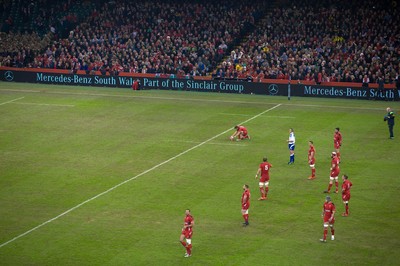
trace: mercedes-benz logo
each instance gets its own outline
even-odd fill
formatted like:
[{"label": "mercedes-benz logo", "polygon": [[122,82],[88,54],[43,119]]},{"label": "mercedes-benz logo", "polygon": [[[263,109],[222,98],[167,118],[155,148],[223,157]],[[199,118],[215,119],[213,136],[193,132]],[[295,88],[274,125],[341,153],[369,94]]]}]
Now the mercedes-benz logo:
[{"label": "mercedes-benz logo", "polygon": [[14,79],[14,75],[12,71],[6,71],[4,74],[5,80],[8,81],[12,81]]},{"label": "mercedes-benz logo", "polygon": [[279,90],[278,85],[274,84],[272,84],[268,86],[268,90],[270,94],[271,95],[275,95],[277,94]]}]

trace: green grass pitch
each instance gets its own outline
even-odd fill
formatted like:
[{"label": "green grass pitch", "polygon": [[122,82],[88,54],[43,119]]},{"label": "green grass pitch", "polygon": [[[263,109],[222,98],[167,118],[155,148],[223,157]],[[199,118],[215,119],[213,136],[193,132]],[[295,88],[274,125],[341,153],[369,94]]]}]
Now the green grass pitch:
[{"label": "green grass pitch", "polygon": [[[294,98],[290,101],[283,97],[164,91],[133,91],[126,89],[59,86],[0,82],[0,265],[345,265],[396,265],[400,259],[397,249],[400,245],[400,165],[399,125],[395,125],[395,140],[389,140],[387,126],[383,120],[387,105],[399,113],[400,104],[391,102],[308,98]],[[335,241],[319,242],[323,232],[320,215],[329,179],[330,154],[333,149],[334,127],[340,127],[343,137],[341,173],[348,175],[353,184],[349,218],[340,216],[344,209],[340,195],[331,194],[337,209]],[[195,219],[192,258],[184,258],[184,249],[178,241],[186,207],[190,208]],[[258,181],[253,178],[265,154],[272,163],[269,200],[259,202]],[[240,210],[240,199],[244,183],[249,183],[252,195],[249,227],[243,228]],[[228,140],[234,125],[242,123],[249,129],[251,141],[233,142]],[[316,148],[316,180],[306,180],[311,172],[307,162],[308,140],[313,140]],[[290,126],[296,132],[296,163],[288,166],[289,153],[286,142]]]}]

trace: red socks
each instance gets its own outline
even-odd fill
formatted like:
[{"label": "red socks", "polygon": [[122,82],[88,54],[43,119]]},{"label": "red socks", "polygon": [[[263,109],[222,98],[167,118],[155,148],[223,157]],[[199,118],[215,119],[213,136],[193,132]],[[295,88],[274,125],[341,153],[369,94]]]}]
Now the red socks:
[{"label": "red socks", "polygon": [[190,244],[186,247],[186,251],[188,255],[191,255],[191,251],[192,245]]},{"label": "red socks", "polygon": [[181,241],[181,243],[186,249],[186,253],[189,255],[191,255],[191,250],[192,246],[193,245],[189,244],[187,246],[185,241]]},{"label": "red socks", "polygon": [[265,197],[266,195],[264,193],[264,189],[265,188],[261,187],[260,188],[261,197]]}]

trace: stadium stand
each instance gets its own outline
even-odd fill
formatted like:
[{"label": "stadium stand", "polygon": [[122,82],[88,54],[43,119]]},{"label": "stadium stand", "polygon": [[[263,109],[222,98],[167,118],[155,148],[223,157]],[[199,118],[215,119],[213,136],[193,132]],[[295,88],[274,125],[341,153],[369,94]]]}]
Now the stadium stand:
[{"label": "stadium stand", "polygon": [[254,32],[249,33],[247,40],[230,52],[230,56],[223,61],[216,72],[218,76],[223,75],[230,78],[244,78],[251,76],[255,79],[269,78],[274,79],[313,80],[317,83],[341,81],[346,82],[370,82],[377,83],[380,77],[386,83],[392,83],[398,79],[400,54],[399,8],[396,1],[313,1],[287,1],[285,6],[271,8],[257,26]]},{"label": "stadium stand", "polygon": [[370,83],[391,83],[398,81],[400,54],[399,8],[396,1],[349,1],[317,0],[297,1],[252,1],[251,4],[244,1],[219,1],[218,5],[213,1],[172,1],[150,0],[138,2],[123,1],[41,0],[4,0],[1,7],[0,66],[67,69],[73,71],[84,70],[88,74],[95,71],[117,75],[121,72],[167,74],[179,76],[202,76],[209,75],[217,79],[231,79],[260,81],[264,79],[284,79],[314,81],[318,83],[330,81],[359,82],[366,86]]}]

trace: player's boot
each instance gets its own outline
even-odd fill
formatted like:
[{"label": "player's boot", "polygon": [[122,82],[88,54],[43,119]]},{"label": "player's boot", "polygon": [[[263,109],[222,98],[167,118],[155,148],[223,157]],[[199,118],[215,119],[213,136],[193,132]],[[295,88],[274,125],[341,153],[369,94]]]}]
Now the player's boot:
[{"label": "player's boot", "polygon": [[326,243],[326,240],[324,239],[320,239],[320,242]]},{"label": "player's boot", "polygon": [[186,252],[184,257],[186,258],[191,257],[191,254],[188,254]]},{"label": "player's boot", "polygon": [[328,193],[329,195],[330,191],[328,190],[326,190],[322,193]]},{"label": "player's boot", "polygon": [[347,217],[348,215],[348,214],[344,212],[345,213],[342,213],[343,218],[344,217]]},{"label": "player's boot", "polygon": [[334,235],[332,235],[331,238],[332,242],[335,238]]},{"label": "player's boot", "polygon": [[316,178],[315,176],[310,176],[309,175],[308,180],[312,180]]}]

